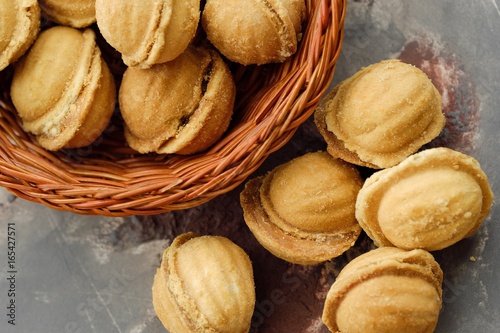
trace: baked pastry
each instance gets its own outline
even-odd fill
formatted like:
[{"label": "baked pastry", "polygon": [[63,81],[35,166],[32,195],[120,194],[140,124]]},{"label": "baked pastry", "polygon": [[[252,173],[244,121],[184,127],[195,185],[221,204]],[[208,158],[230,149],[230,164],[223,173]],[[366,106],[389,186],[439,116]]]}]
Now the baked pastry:
[{"label": "baked pastry", "polygon": [[200,17],[200,0],[168,1],[160,1],[146,0],[142,1],[130,0],[111,1],[107,0],[96,0],[95,4],[97,24],[101,33],[107,42],[122,54],[123,61],[126,65],[147,68],[154,64],[166,62],[174,59],[184,51],[196,33]]},{"label": "baked pastry", "polygon": [[359,236],[361,229],[355,218],[354,211],[356,197],[362,185],[362,180],[357,169],[342,160],[332,158],[328,153],[320,151],[303,155],[277,167],[265,176],[257,177],[247,182],[240,196],[245,221],[257,240],[274,255],[289,262],[306,265],[317,264],[338,256],[351,247]]},{"label": "baked pastry", "polygon": [[96,22],[95,11],[95,0],[40,0],[39,2],[42,10],[50,20],[60,24],[77,28],[85,28]]},{"label": "baked pastry", "polygon": [[36,38],[40,28],[40,9],[37,0],[0,0],[0,11],[1,15],[0,26],[0,71],[4,69],[10,64],[18,60],[28,49]]},{"label": "baked pastry", "polygon": [[245,333],[249,331],[255,303],[255,290],[252,265],[248,256],[241,248],[227,238],[220,236],[198,236],[193,233],[186,233],[177,236],[169,247],[164,251],[161,265],[155,275],[152,289],[153,303],[156,314],[167,330],[172,333],[216,332],[239,333]]},{"label": "baked pastry", "polygon": [[12,101],[21,119],[24,130],[33,133],[41,146],[49,150],[87,146],[102,134],[113,112],[116,100],[116,90],[114,80],[96,44],[94,32],[90,29],[83,31],[68,27],[56,26],[42,32],[28,53],[16,65],[11,86],[11,95]]},{"label": "baked pastry", "polygon": [[130,67],[125,71],[119,93],[120,108],[125,124],[125,136],[129,146],[141,153],[155,152],[165,154],[192,154],[206,149],[220,138],[228,127],[233,111],[236,90],[233,77],[227,66],[216,50],[208,47],[199,47],[189,46],[187,50],[174,60],[145,69]]},{"label": "baked pastry", "polygon": [[477,160],[465,154],[446,148],[434,148],[422,151],[409,157],[398,165],[375,173],[367,179],[358,195],[356,206],[356,216],[361,226],[377,246],[394,246],[406,249],[421,248],[430,251],[442,249],[474,234],[489,213],[493,200],[493,194],[490,188],[486,174],[482,171]]},{"label": "baked pastry", "polygon": [[386,60],[362,69],[356,74],[337,85],[322,101],[315,112],[314,120],[319,131],[327,143],[329,154],[355,164],[377,169],[392,167],[440,134],[445,124],[445,118],[441,109],[441,96],[426,74],[414,66],[395,60]]},{"label": "baked pastry", "polygon": [[305,18],[306,10],[304,0],[292,0],[288,1],[278,0],[267,1],[257,0],[250,1],[246,0],[227,1],[221,0],[207,0],[202,15],[202,25],[208,38],[217,49],[230,60],[244,65],[255,64],[264,64],[274,62],[282,62],[295,53],[301,36],[302,24]]},{"label": "baked pastry", "polygon": [[343,268],[328,292],[325,303],[322,317],[323,321],[331,332],[352,333],[379,333],[394,332],[417,333],[430,333],[434,332],[442,305],[442,293],[443,273],[439,265],[429,253],[420,249],[409,251],[389,247],[373,250],[361,255],[350,262]]}]

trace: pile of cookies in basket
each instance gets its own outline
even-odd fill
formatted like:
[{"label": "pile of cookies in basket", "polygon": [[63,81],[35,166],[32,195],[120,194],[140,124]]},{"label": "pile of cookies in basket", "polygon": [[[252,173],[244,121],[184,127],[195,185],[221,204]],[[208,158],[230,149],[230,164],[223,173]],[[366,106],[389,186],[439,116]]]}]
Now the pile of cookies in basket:
[{"label": "pile of cookies in basket", "polygon": [[[139,153],[190,154],[205,150],[219,140],[228,127],[233,113],[236,91],[234,79],[228,65],[229,61],[244,65],[282,62],[296,52],[306,11],[305,1],[289,1],[273,6],[260,5],[256,7],[245,1],[227,3],[215,0],[206,1],[201,12],[201,0],[177,1],[92,1],[26,0],[22,1],[2,1],[2,9],[0,56],[0,71],[12,63],[15,68],[10,89],[12,101],[22,121],[23,129],[35,135],[38,142],[45,149],[55,151],[62,149],[87,146],[99,137],[108,124],[117,103],[124,122],[124,134],[129,146]],[[106,43],[120,54],[127,68],[117,83],[96,40],[96,34],[102,35]],[[52,24],[40,32],[41,18],[47,18]],[[193,42],[202,34],[207,37],[198,43]]]}]

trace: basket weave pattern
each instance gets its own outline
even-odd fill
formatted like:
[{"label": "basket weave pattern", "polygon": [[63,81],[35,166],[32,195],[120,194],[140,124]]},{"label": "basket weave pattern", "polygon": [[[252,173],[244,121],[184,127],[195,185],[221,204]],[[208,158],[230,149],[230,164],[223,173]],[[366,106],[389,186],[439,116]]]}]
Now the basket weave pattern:
[{"label": "basket weave pattern", "polygon": [[343,36],[343,26],[347,0],[306,0],[308,15],[306,26],[297,53],[285,63],[261,66],[234,66],[233,71],[238,89],[235,111],[230,128],[219,142],[207,151],[192,156],[158,155],[139,155],[127,147],[118,119],[114,119],[101,137],[88,147],[50,153],[39,146],[33,136],[24,132],[9,96],[10,75],[8,69],[0,74],[0,185],[19,197],[57,209],[76,213],[112,216],[148,215],[189,208],[199,205],[238,186],[263,163],[267,156],[282,147],[293,135],[298,127],[310,117],[331,82],[340,52]]}]

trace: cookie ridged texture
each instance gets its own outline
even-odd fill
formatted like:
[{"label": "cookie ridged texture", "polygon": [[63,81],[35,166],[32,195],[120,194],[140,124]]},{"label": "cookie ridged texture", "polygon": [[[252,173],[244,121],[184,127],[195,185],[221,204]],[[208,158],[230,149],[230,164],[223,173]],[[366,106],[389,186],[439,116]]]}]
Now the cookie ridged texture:
[{"label": "cookie ridged texture", "polygon": [[351,165],[341,160],[332,158],[325,152],[316,152],[304,155],[294,159],[289,162],[279,166],[265,177],[261,191],[261,200],[267,211],[275,212],[277,224],[291,234],[295,232],[300,235],[301,231],[316,233],[333,233],[356,224],[354,213],[354,205],[356,196],[362,185],[362,181],[358,171]]},{"label": "cookie ridged texture", "polygon": [[392,247],[383,247],[366,253],[349,262],[342,270],[328,292],[322,317],[323,321],[332,332],[422,332],[429,333],[434,332],[442,303],[442,293],[443,273],[439,265],[430,253],[420,249],[407,251]]},{"label": "cookie ridged texture", "polygon": [[40,29],[40,8],[36,0],[0,0],[0,11],[1,15],[0,26],[0,70],[4,69],[10,64],[18,60],[28,49],[34,41]]},{"label": "cookie ridged texture", "polygon": [[364,68],[335,87],[331,93],[322,101],[315,113],[315,120],[319,130],[328,144],[328,151],[333,155],[355,164],[379,169],[394,166],[439,135],[445,124],[445,118],[441,108],[441,97],[437,89],[423,72],[415,66],[391,59]]},{"label": "cookie ridged texture", "polygon": [[409,157],[398,165],[375,173],[367,179],[359,193],[356,205],[356,215],[361,226],[378,246],[397,246],[405,249],[422,248],[431,251],[447,247],[475,233],[489,213],[494,198],[486,175],[481,168],[478,161],[471,156],[446,148],[432,148],[420,152]]},{"label": "cookie ridged texture", "polygon": [[323,262],[339,255],[352,246],[359,235],[361,229],[355,218],[354,209],[357,194],[362,185],[362,181],[358,171],[351,165],[341,160],[332,158],[327,152],[314,152],[299,157],[274,169],[264,177],[259,177],[249,181],[241,194],[241,204],[243,208],[245,220],[252,232],[262,245],[275,255],[290,262],[309,265]]},{"label": "cookie ridged texture", "polygon": [[96,18],[99,29],[108,43],[121,53],[124,63],[129,66],[136,66],[147,68],[155,64],[162,63],[175,59],[185,50],[195,35],[200,17],[200,0],[175,1],[171,0],[159,1],[148,0],[144,1],[127,0],[119,1],[96,0]]},{"label": "cookie ridged texture", "polygon": [[192,232],[177,237],[164,253],[161,266],[156,273],[153,286],[153,302],[157,315],[169,332],[176,333],[204,332],[239,333],[248,332],[250,325],[255,303],[255,294],[252,265],[249,258],[243,250],[227,238],[218,236],[198,236]]},{"label": "cookie ridged texture", "polygon": [[83,31],[68,27],[57,26],[42,32],[27,55],[16,66],[11,87],[12,100],[22,120],[24,130],[35,134],[39,143],[48,150],[86,146],[96,139],[105,128],[113,112],[116,99],[115,83],[95,41],[95,34],[90,28]]},{"label": "cookie ridged texture", "polygon": [[206,149],[221,137],[228,127],[232,116],[236,91],[234,80],[227,66],[217,52],[210,48],[190,46],[185,52],[172,61],[145,69],[130,67],[125,71],[119,93],[120,107],[125,123],[125,137],[132,148],[142,153],[154,152],[163,153],[192,154]]},{"label": "cookie ridged texture", "polygon": [[85,28],[96,22],[95,9],[95,0],[40,0],[39,2],[42,10],[49,19],[62,25],[70,26],[76,28]]},{"label": "cookie ridged texture", "polygon": [[207,0],[202,16],[202,23],[208,38],[219,51],[230,60],[244,65],[255,64],[264,64],[274,62],[283,62],[296,52],[301,30],[301,25],[305,17],[305,4],[303,0],[294,0],[290,1],[274,0],[233,1]]}]

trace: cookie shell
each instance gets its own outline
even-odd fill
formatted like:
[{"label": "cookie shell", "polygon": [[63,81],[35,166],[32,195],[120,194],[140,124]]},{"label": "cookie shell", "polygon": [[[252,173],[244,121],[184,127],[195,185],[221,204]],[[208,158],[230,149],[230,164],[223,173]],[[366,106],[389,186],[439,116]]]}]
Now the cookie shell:
[{"label": "cookie shell", "polygon": [[328,145],[328,152],[351,163],[377,169],[394,166],[439,135],[445,124],[445,118],[441,108],[441,96],[436,88],[425,74],[415,66],[392,59],[382,61],[362,69],[351,77],[338,84],[322,101],[315,112],[314,119],[319,131]]},{"label": "cookie shell", "polygon": [[200,0],[191,0],[177,1],[169,0],[159,1],[147,0],[143,1],[127,0],[114,1],[104,0],[97,0],[95,5],[97,24],[101,33],[107,42],[122,54],[123,61],[126,65],[147,68],[155,64],[162,63],[173,60],[185,50],[195,35],[200,18]]},{"label": "cookie shell", "polygon": [[361,226],[377,246],[394,246],[406,249],[420,248],[432,251],[445,248],[475,233],[489,213],[494,197],[488,182],[487,176],[481,168],[478,161],[472,157],[454,150],[440,147],[424,150],[407,158],[397,166],[376,172],[367,179],[359,193],[356,204],[356,216]]},{"label": "cookie shell", "polygon": [[290,1],[276,0],[267,1],[257,0],[248,1],[244,0],[229,1],[217,0],[207,0],[202,15],[202,24],[208,38],[217,49],[226,57],[232,61],[245,65],[254,64],[264,64],[274,62],[282,62],[296,52],[306,12],[304,0],[294,0]]},{"label": "cookie shell", "polygon": [[59,24],[76,28],[85,28],[96,22],[95,9],[95,0],[40,0],[39,2],[42,10],[49,19]]},{"label": "cookie shell", "polygon": [[240,201],[243,208],[245,221],[257,240],[274,255],[289,262],[306,265],[312,265],[320,263],[340,255],[354,244],[361,230],[354,216],[354,207],[356,196],[363,183],[358,172],[352,165],[341,160],[333,158],[325,152],[314,152],[299,157],[276,168],[263,177],[257,177],[248,181],[240,196]]},{"label": "cookie shell", "polygon": [[218,140],[228,127],[232,116],[236,91],[234,80],[228,67],[218,53],[210,48],[189,46],[184,53],[172,61],[154,66],[148,69],[129,67],[125,72],[119,93],[120,109],[125,122],[125,136],[130,146],[141,153],[155,152],[165,154],[192,154],[206,149]]},{"label": "cookie shell", "polygon": [[193,233],[186,233],[176,237],[172,243],[164,252],[161,265],[156,273],[152,289],[153,303],[157,316],[170,333],[210,332],[245,333],[249,331],[250,325],[255,303],[255,290],[252,265],[248,256],[241,248],[225,237],[217,236],[199,236]]},{"label": "cookie shell", "polygon": [[361,255],[350,262],[343,268],[328,292],[323,311],[322,320],[331,332],[374,333],[383,332],[433,333],[436,326],[442,304],[442,293],[443,273],[439,265],[430,253],[420,249],[407,251],[392,247],[385,247],[376,249]]},{"label": "cookie shell", "polygon": [[1,15],[0,26],[0,71],[4,69],[10,64],[18,60],[28,49],[34,41],[40,29],[40,19],[41,15],[40,8],[36,0],[0,0],[0,11]]},{"label": "cookie shell", "polygon": [[114,79],[102,57],[95,40],[95,34],[90,28],[82,31],[70,27],[56,26],[42,32],[28,53],[16,65],[11,86],[11,95],[13,103],[21,119],[24,130],[34,134],[42,147],[49,150],[58,150],[62,148],[73,148],[89,145],[100,135],[107,125],[114,110],[116,99],[116,90]]}]

